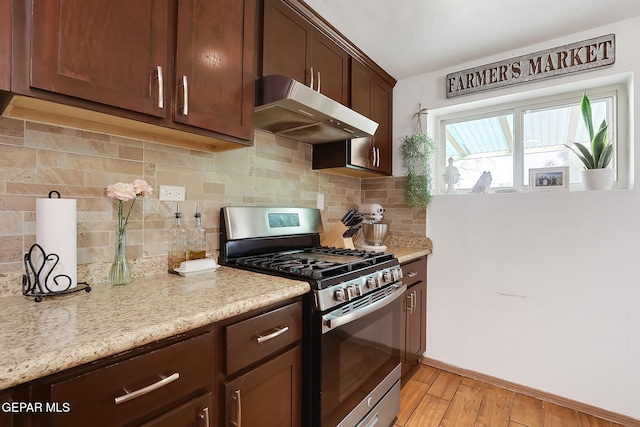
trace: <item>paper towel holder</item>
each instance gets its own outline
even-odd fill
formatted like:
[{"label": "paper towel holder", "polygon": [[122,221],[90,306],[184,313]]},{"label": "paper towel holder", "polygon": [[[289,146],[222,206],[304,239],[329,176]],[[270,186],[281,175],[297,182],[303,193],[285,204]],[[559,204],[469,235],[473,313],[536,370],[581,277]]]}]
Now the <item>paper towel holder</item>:
[{"label": "paper towel holder", "polygon": [[[78,282],[76,287],[71,288],[72,282],[71,278],[67,275],[62,274],[50,277],[54,267],[59,263],[59,255],[52,253],[47,255],[41,246],[37,244],[33,244],[30,249],[24,256],[25,273],[22,280],[22,292],[24,296],[33,297],[35,302],[40,302],[44,297],[75,293],[83,290],[87,292],[91,291],[90,285],[86,282]],[[50,278],[58,285],[59,280],[69,280],[68,286],[62,290],[52,290],[47,286]],[[39,267],[34,265],[33,258],[34,251],[39,251],[43,263]],[[53,265],[42,278],[43,270],[47,261],[52,261]]]}]

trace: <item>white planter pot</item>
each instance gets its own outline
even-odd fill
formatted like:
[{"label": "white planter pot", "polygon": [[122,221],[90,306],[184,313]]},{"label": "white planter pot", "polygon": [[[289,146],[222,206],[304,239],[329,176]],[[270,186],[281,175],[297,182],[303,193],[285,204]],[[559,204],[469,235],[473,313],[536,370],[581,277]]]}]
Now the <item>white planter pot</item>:
[{"label": "white planter pot", "polygon": [[581,171],[583,187],[586,190],[611,190],[615,177],[615,169],[589,169]]}]

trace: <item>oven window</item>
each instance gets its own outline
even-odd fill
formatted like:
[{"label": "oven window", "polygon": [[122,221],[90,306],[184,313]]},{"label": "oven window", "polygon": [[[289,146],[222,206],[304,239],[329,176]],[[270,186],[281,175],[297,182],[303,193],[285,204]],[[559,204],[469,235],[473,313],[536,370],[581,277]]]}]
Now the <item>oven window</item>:
[{"label": "oven window", "polygon": [[400,362],[400,327],[401,297],[392,303],[369,315],[325,333],[322,338],[322,355],[321,359],[322,369],[322,425],[335,425],[340,421],[378,385]]}]

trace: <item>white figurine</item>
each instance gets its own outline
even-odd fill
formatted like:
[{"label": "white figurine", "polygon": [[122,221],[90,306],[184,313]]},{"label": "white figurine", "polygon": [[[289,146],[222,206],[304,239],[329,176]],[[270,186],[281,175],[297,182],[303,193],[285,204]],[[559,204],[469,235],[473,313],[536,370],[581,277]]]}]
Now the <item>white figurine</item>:
[{"label": "white figurine", "polygon": [[483,173],[471,190],[471,193],[487,193],[492,181],[492,177],[490,172],[484,171]]}]

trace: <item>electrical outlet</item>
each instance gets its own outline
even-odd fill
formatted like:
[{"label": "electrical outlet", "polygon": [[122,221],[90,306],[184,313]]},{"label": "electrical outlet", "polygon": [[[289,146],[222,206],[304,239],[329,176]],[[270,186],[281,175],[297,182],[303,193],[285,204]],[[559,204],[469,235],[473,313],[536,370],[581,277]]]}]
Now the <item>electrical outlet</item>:
[{"label": "electrical outlet", "polygon": [[159,200],[164,201],[185,201],[185,187],[176,186],[160,185],[159,196]]},{"label": "electrical outlet", "polygon": [[324,208],[324,194],[318,193],[317,196],[317,209],[323,210]]}]

